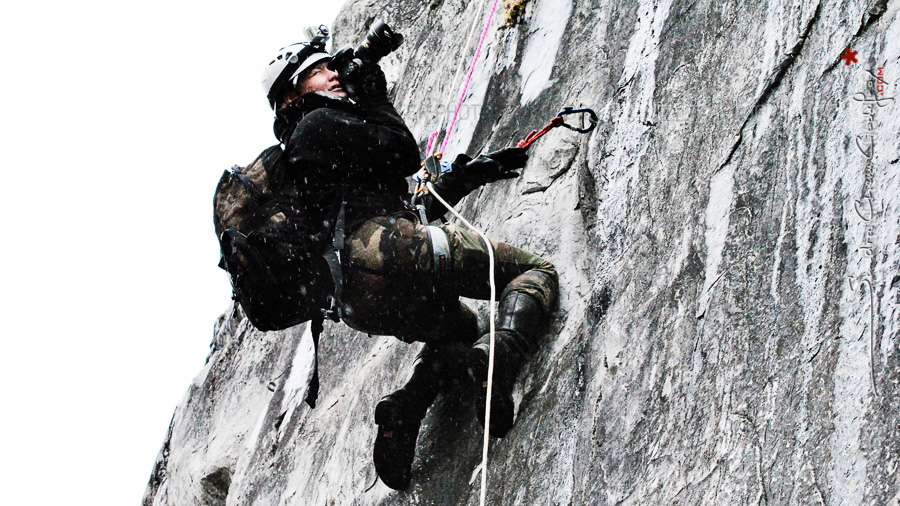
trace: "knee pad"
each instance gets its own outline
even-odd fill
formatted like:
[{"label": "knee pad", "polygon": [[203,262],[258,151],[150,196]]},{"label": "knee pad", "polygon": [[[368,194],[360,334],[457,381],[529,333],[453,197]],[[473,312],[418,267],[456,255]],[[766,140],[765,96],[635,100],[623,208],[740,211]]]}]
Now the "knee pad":
[{"label": "knee pad", "polygon": [[518,292],[523,293],[535,299],[540,305],[545,313],[549,313],[551,307],[557,296],[558,290],[558,281],[554,270],[552,275],[547,272],[539,270],[530,270],[516,277],[508,284],[500,295],[499,300],[502,301],[508,297],[511,293]]}]

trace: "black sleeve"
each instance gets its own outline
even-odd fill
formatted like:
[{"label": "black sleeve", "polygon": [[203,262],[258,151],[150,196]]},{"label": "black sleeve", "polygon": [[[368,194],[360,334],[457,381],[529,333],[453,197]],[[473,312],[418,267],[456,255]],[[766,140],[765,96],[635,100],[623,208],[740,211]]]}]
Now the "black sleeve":
[{"label": "black sleeve", "polygon": [[332,108],[319,108],[307,114],[299,123],[292,134],[287,147],[287,160],[294,177],[334,177],[373,183],[410,176],[419,169],[419,153],[416,141],[392,105],[388,104],[366,110],[349,111]]},{"label": "black sleeve", "polygon": [[[454,206],[472,191],[482,185],[466,177],[461,169],[471,158],[463,154],[459,154],[452,164],[453,170],[443,175],[434,186],[438,194],[450,205]],[[421,202],[425,209],[426,219],[431,222],[445,215],[449,210],[429,192],[423,197]]]},{"label": "black sleeve", "polygon": [[[455,207],[457,203],[470,193],[474,188],[468,186],[463,184],[457,185],[442,185],[439,183],[435,185],[435,189],[444,200],[450,205]],[[429,192],[423,197],[421,202],[425,209],[426,215],[426,219],[430,222],[440,218],[450,211]]]}]

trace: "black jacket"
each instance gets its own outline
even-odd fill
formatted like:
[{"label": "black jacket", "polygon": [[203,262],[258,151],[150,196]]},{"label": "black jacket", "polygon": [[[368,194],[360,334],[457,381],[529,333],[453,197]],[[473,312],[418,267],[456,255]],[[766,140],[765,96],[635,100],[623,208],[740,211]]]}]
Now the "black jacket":
[{"label": "black jacket", "polygon": [[390,214],[407,209],[403,201],[409,197],[407,178],[420,168],[420,155],[415,139],[393,106],[389,104],[368,108],[325,94],[314,93],[305,95],[279,112],[275,126],[276,134],[285,146],[281,161],[270,176],[280,189],[283,196],[299,212],[328,227],[343,197],[345,204],[345,232],[348,236],[363,222],[371,217]]}]

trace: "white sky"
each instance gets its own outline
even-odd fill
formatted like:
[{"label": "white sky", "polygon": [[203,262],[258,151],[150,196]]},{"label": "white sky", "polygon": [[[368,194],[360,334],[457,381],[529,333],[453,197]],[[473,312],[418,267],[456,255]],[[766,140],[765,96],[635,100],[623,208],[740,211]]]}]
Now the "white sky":
[{"label": "white sky", "polygon": [[69,504],[112,505],[139,504],[174,409],[205,361],[215,319],[229,304],[230,290],[225,273],[217,268],[218,248],[212,225],[212,195],[219,176],[234,163],[245,164],[275,140],[271,132],[271,115],[259,83],[260,69],[278,48],[296,41],[303,25],[332,22],[340,5],[308,0],[256,2],[87,2],[18,2],[5,4],[0,26],[0,55],[3,68],[0,95],[2,194],[0,198],[3,346],[0,356],[2,458],[0,462],[0,505]]}]

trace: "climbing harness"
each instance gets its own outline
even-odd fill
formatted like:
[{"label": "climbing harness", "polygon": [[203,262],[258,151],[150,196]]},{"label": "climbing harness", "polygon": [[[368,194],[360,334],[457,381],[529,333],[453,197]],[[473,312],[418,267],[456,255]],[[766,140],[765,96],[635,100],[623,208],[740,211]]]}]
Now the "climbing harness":
[{"label": "climbing harness", "polygon": [[429,240],[432,245],[433,253],[433,277],[435,286],[444,286],[449,278],[450,249],[448,236],[444,230],[438,227],[432,226],[425,226],[428,233]]},{"label": "climbing harness", "polygon": [[[517,147],[528,149],[534,142],[554,128],[561,126],[570,129],[579,133],[589,133],[595,128],[599,121],[597,114],[591,108],[583,108],[575,109],[572,107],[564,107],[550,122],[539,131],[533,131],[522,140],[517,143]],[[580,127],[565,123],[565,116],[580,114],[582,119]],[[583,122],[587,120],[587,125]]]},{"label": "climbing harness", "polygon": [[442,174],[452,170],[449,162],[442,161],[440,152],[427,158],[419,173],[415,174],[413,178],[416,183],[416,187],[410,204],[415,208],[421,224],[426,227],[429,243],[432,247],[433,255],[433,282],[435,286],[442,286],[449,278],[450,249],[448,236],[444,230],[438,227],[429,225],[424,205],[416,203],[417,197],[429,192],[428,184],[433,181],[437,181]]}]

